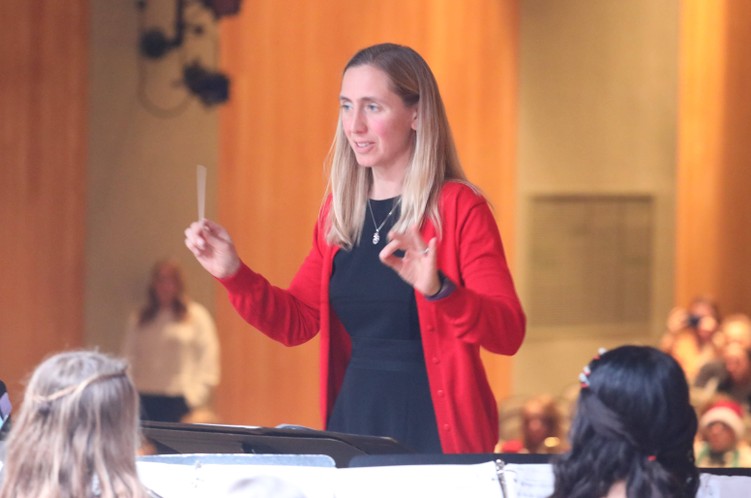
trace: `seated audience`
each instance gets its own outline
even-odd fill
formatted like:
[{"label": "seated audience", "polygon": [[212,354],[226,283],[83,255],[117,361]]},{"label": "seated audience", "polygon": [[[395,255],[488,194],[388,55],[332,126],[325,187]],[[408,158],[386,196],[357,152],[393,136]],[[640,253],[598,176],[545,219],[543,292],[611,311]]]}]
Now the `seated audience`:
[{"label": "seated audience", "polygon": [[546,393],[529,398],[524,404],[521,411],[521,422],[522,434],[521,438],[498,443],[496,452],[507,453],[521,453],[542,454],[559,453],[563,451],[563,416],[554,398]]},{"label": "seated audience", "polygon": [[720,315],[717,306],[714,301],[706,297],[696,297],[687,308],[676,307],[670,312],[667,322],[667,331],[661,340],[661,349],[675,358],[683,369],[690,384],[694,381],[696,375],[703,365],[719,358],[722,341],[722,336],[719,332]]},{"label": "seated audience", "polygon": [[662,498],[695,497],[699,484],[699,474],[694,462],[693,444],[697,426],[696,414],[689,401],[689,391],[685,376],[679,364],[670,356],[654,348],[641,346],[623,346],[596,356],[585,368],[580,377],[581,389],[569,438],[571,450],[554,460],[555,487],[552,498]]},{"label": "seated audience", "polygon": [[143,498],[151,496],[138,479],[135,460],[140,437],[137,392],[127,372],[125,362],[96,352],[77,351],[57,354],[42,362],[33,373],[25,393],[24,400],[7,440],[7,454],[3,469],[4,477],[0,493],[1,498],[74,497],[79,498]]},{"label": "seated audience", "polygon": [[738,343],[730,343],[724,348],[722,360],[709,363],[701,369],[694,384],[698,388],[703,388],[705,397],[718,393],[725,394],[748,409],[751,401],[751,350],[745,349]]},{"label": "seated audience", "polygon": [[751,447],[744,441],[745,429],[742,410],[739,404],[731,400],[718,400],[707,409],[700,419],[699,423],[701,439],[696,443],[695,449],[697,466],[708,468],[720,468],[751,467]]}]

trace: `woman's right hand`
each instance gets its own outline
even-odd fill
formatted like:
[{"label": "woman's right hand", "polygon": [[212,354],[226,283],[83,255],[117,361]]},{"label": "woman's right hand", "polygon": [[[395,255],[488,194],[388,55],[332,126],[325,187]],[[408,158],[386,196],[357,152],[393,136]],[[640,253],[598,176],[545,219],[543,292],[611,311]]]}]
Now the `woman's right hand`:
[{"label": "woman's right hand", "polygon": [[207,219],[203,219],[192,223],[185,231],[185,245],[194,255],[200,264],[212,275],[217,278],[223,278],[231,276],[239,269],[241,262],[231,238],[226,230],[220,225]]}]

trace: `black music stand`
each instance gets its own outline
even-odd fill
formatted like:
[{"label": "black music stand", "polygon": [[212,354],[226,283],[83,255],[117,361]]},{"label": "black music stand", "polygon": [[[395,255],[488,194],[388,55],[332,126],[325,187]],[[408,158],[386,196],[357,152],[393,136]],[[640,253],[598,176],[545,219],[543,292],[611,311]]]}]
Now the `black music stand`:
[{"label": "black music stand", "polygon": [[288,427],[272,428],[208,424],[189,424],[143,421],[142,426],[144,435],[153,442],[158,454],[202,453],[209,454],[234,453],[306,455],[328,455],[333,459],[337,467],[347,467],[354,456],[364,455],[407,454],[413,451],[392,438],[385,437],[363,436],[310,429],[301,427],[292,428]]}]

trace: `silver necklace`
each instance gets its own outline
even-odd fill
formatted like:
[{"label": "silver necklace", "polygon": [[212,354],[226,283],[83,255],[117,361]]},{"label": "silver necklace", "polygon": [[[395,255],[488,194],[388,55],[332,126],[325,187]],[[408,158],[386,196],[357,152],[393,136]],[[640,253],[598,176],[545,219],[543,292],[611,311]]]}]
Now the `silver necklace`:
[{"label": "silver necklace", "polygon": [[389,218],[390,218],[401,201],[401,196],[393,205],[391,209],[379,226],[376,221],[374,215],[371,204],[370,199],[368,199],[368,206],[372,221],[375,228],[375,232],[373,233],[372,240],[373,245],[379,244],[380,238],[380,231]]}]

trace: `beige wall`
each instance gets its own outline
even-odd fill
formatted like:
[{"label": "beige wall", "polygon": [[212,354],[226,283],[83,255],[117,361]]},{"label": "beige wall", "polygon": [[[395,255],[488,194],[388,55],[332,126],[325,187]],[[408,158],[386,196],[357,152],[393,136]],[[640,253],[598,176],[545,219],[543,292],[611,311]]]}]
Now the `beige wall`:
[{"label": "beige wall", "polygon": [[[89,123],[89,145],[86,234],[85,322],[86,343],[118,352],[127,315],[143,301],[151,265],[158,259],[169,256],[184,263],[189,294],[213,311],[215,289],[212,281],[183,246],[183,229],[197,217],[195,171],[197,162],[209,167],[209,190],[207,194],[207,216],[216,214],[218,110],[205,108],[198,100],[191,98],[184,104],[187,91],[174,85],[181,76],[181,58],[191,59],[195,53],[208,65],[212,65],[217,42],[213,28],[201,39],[187,38],[183,54],[179,49],[157,61],[139,59],[137,49],[139,22],[134,2],[90,2],[91,16]],[[173,2],[148,2],[149,7],[144,15],[144,27],[162,27],[168,35],[172,34]],[[139,100],[139,66],[143,70],[145,91],[153,105],[166,109],[177,109],[172,117],[156,117]],[[204,21],[208,18],[201,9],[191,8],[193,20]]]},{"label": "beige wall", "polygon": [[[528,327],[528,337],[514,363],[514,391],[520,395],[543,391],[561,392],[568,385],[575,384],[578,373],[600,346],[608,347],[625,342],[656,343],[655,336],[661,333],[664,319],[673,302],[673,276],[676,127],[679,1],[629,0],[569,0],[565,1],[523,0],[521,6],[520,102],[518,184],[518,281],[523,301],[529,299],[530,224],[529,213],[531,198],[541,194],[647,194],[655,199],[651,311],[650,326],[634,329],[615,324],[607,326]],[[592,297],[601,291],[595,285],[589,291]]]}]

